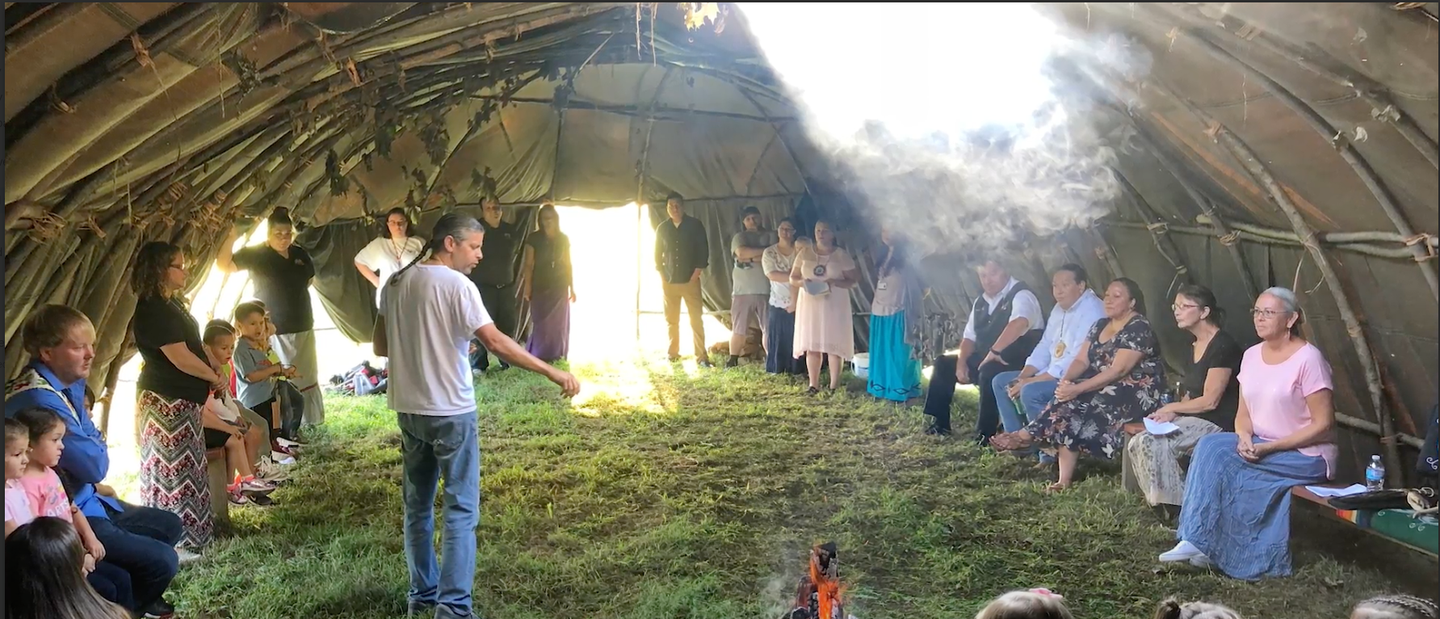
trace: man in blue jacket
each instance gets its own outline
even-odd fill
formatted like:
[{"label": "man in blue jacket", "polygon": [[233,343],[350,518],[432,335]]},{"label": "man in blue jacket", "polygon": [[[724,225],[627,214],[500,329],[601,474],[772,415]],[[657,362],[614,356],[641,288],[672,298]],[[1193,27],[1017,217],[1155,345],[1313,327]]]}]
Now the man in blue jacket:
[{"label": "man in blue jacket", "polygon": [[180,517],[166,511],[129,505],[113,497],[97,492],[96,485],[108,475],[109,459],[105,440],[92,421],[85,405],[86,382],[94,355],[95,331],[89,319],[81,312],[64,305],[47,305],[34,310],[22,328],[22,343],[32,359],[17,378],[6,385],[5,411],[7,418],[24,409],[37,407],[54,411],[67,423],[58,470],[75,505],[85,514],[98,540],[106,547],[106,560],[130,572],[137,607],[150,619],[172,616],[173,608],[161,597],[178,571],[178,556],[174,547],[183,534]]}]

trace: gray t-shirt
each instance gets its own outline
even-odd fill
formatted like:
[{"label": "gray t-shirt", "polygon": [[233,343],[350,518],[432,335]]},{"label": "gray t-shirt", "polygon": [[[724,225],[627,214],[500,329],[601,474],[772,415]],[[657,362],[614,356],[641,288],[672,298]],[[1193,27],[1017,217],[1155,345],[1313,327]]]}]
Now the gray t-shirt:
[{"label": "gray t-shirt", "polygon": [[260,404],[275,397],[275,378],[269,378],[253,383],[247,381],[246,376],[255,371],[270,367],[271,363],[266,353],[252,346],[244,337],[237,339],[232,361],[235,369],[236,376],[237,396],[241,403],[248,408],[253,409]]},{"label": "gray t-shirt", "polygon": [[735,256],[736,251],[742,247],[763,249],[777,242],[775,232],[766,230],[748,231],[741,230],[732,237],[731,247],[733,268],[732,273],[732,296],[747,295],[768,295],[770,291],[770,282],[763,269],[759,255],[750,261],[742,262]]}]

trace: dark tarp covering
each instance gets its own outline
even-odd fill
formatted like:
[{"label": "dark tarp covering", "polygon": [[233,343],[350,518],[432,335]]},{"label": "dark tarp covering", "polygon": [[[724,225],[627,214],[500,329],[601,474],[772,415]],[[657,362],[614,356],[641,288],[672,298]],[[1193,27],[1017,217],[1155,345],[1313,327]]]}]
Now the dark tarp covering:
[{"label": "dark tarp covering", "polygon": [[[325,310],[344,336],[358,343],[370,342],[378,310],[374,301],[376,290],[359,272],[353,264],[356,254],[379,235],[379,223],[368,223],[363,219],[354,219],[308,229],[297,236],[296,242],[310,253],[316,265],[314,284]],[[516,247],[523,251],[524,241],[534,229],[536,208],[506,208],[504,221],[520,221],[523,234]],[[523,340],[529,329],[528,303],[517,297],[517,339]],[[430,232],[441,213],[436,210],[423,215],[415,229],[417,236],[429,240]],[[479,207],[455,209],[479,218]],[[514,263],[517,276],[522,266],[518,252]]]},{"label": "dark tarp covering", "polygon": [[[848,206],[840,175],[807,135],[801,116],[741,19],[724,29],[685,30],[675,5],[659,5],[652,42],[626,35],[653,25],[630,4],[505,3],[418,4],[376,28],[321,40],[290,24],[280,5],[255,3],[49,5],[43,17],[7,30],[6,71],[7,371],[24,359],[16,326],[38,301],[63,300],[83,309],[101,330],[94,372],[103,375],[131,354],[120,346],[134,303],[122,280],[142,241],[174,239],[196,256],[209,256],[231,222],[283,204],[315,228],[300,239],[317,257],[322,302],[347,335],[363,342],[373,319],[373,295],[350,261],[375,233],[356,221],[396,206],[422,207],[425,227],[445,205],[473,204],[492,182],[503,204],[660,205],[667,191],[680,191],[709,231],[712,251],[704,298],[711,309],[728,308],[728,241],[743,206],[757,205],[769,220],[799,212],[803,230],[819,211],[836,220],[838,237],[871,276],[872,220],[854,215],[888,205]],[[1225,327],[1245,343],[1254,339],[1246,312],[1252,301],[1218,235],[1177,232],[1200,224],[1197,196],[1229,223],[1291,231],[1291,223],[1261,184],[1214,137],[1195,109],[1215,119],[1252,151],[1317,232],[1384,232],[1425,248],[1437,232],[1440,39],[1433,14],[1390,3],[1078,3],[1041,5],[1076,40],[1132,54],[1137,70],[1112,84],[1062,84],[1072,94],[1101,99],[1090,120],[1120,155],[1114,166],[1166,226],[1192,281],[1212,287],[1231,316]],[[1440,362],[1440,308],[1424,274],[1436,271],[1434,252],[1412,258],[1395,238],[1375,243],[1399,256],[1378,258],[1323,242],[1339,281],[1324,281],[1303,247],[1241,237],[1237,245],[1256,284],[1295,286],[1302,296],[1314,341],[1335,368],[1337,410],[1362,420],[1397,419],[1396,430],[1413,435],[1436,400]],[[1178,360],[1188,342],[1165,315],[1178,276],[1144,225],[1151,222],[1132,197],[1115,200],[1097,228],[1022,240],[1029,251],[1008,256],[1013,274],[1033,285],[1048,310],[1047,271],[1068,260],[1083,263],[1097,288],[1119,271],[1141,282],[1168,359]],[[961,247],[921,262],[932,291],[925,304],[963,316],[980,289]],[[1330,291],[1344,285],[1392,397],[1374,411],[1358,355]],[[1379,446],[1369,432],[1346,430],[1344,476]],[[1384,190],[1374,192],[1336,150],[1349,142]],[[493,71],[527,77],[544,67],[549,75],[503,95]],[[862,350],[870,291],[867,283],[851,293]],[[1290,94],[1332,129],[1318,131],[1279,94]],[[509,100],[472,131],[471,123],[497,99]],[[1096,255],[1107,244],[1118,260]],[[1395,204],[1388,214],[1377,192]],[[934,202],[936,210],[968,206]]]}]

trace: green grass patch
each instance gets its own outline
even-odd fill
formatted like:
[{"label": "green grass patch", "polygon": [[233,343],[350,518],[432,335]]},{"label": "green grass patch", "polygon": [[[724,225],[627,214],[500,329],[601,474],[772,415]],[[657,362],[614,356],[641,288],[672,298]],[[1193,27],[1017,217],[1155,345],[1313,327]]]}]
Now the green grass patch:
[{"label": "green grass patch", "polygon": [[[1114,466],[1087,466],[1070,493],[1044,495],[1046,477],[1028,463],[954,440],[924,436],[922,414],[850,393],[806,397],[801,384],[756,369],[691,373],[666,364],[637,361],[577,367],[586,392],[571,404],[539,377],[515,369],[479,381],[483,491],[475,592],[477,611],[486,618],[773,619],[788,603],[813,543],[834,539],[840,546],[842,578],[850,584],[851,612],[861,619],[952,619],[971,616],[991,597],[1011,589],[1044,586],[1064,594],[1080,618],[1145,617],[1165,595],[1227,602],[1251,617],[1344,617],[1356,600],[1387,588],[1383,576],[1301,551],[1294,578],[1250,584],[1188,568],[1163,569],[1154,558],[1173,544],[1173,534],[1158,526],[1141,499],[1120,489]],[[326,425],[312,433],[310,450],[292,473],[293,483],[275,493],[276,507],[232,509],[234,527],[176,580],[173,597],[188,618],[403,618],[407,580],[402,548],[398,429],[382,398],[328,398]],[[956,428],[973,422],[974,394],[961,392]]]}]

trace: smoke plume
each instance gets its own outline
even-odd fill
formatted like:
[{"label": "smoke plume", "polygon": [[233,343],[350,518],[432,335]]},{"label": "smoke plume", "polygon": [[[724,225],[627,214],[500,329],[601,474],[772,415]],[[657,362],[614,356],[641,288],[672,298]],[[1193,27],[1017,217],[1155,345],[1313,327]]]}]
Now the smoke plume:
[{"label": "smoke plume", "polygon": [[806,134],[826,154],[848,197],[880,224],[905,234],[922,250],[966,254],[1006,250],[1028,234],[1051,235],[1073,225],[1085,226],[1106,212],[1122,190],[1113,168],[1126,136],[1098,121],[1104,116],[1094,104],[1057,77],[1057,62],[1096,66],[1130,79],[1149,72],[1149,53],[1119,37],[1083,39],[1061,35],[1058,26],[1027,5],[853,4],[797,5],[744,5],[743,9],[753,33],[804,114]]}]

